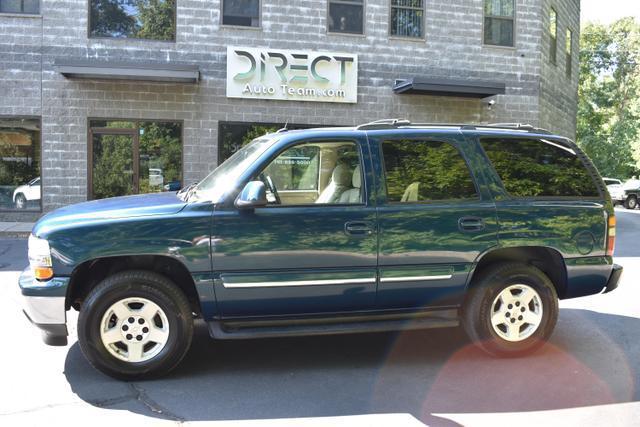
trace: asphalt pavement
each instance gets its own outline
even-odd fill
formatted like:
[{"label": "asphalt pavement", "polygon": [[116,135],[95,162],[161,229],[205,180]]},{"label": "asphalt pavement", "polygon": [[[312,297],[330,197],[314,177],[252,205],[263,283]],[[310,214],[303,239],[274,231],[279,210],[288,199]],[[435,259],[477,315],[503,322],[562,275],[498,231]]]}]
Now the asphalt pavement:
[{"label": "asphalt pavement", "polygon": [[22,315],[16,281],[19,273],[26,265],[26,239],[0,239],[0,329],[3,335],[0,357],[0,426],[42,425],[167,425],[186,424],[241,427],[248,426],[377,426],[536,425],[625,426],[640,425],[640,281],[640,211],[617,210],[618,219],[616,261],[626,267],[619,289],[611,293],[561,302],[559,322],[549,344],[531,356],[515,359],[493,359],[472,347],[460,329],[447,329],[393,333],[237,341],[211,341],[203,325],[199,325],[192,348],[180,367],[168,377],[156,381],[118,382],[94,370],[83,358],[75,334],[76,313],[70,314],[71,337],[68,347],[48,347],[41,342],[39,333]]}]

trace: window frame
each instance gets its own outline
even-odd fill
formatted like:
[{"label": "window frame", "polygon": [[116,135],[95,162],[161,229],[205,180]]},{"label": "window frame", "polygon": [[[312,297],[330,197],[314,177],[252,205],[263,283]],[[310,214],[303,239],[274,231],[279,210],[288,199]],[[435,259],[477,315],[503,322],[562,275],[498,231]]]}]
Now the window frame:
[{"label": "window frame", "polygon": [[[558,46],[558,37],[559,19],[558,14],[556,9],[552,6],[550,8],[548,24],[548,31],[550,44],[549,45],[549,60],[552,65],[557,66]],[[552,21],[551,18],[553,14],[555,17],[555,34],[552,34],[551,29],[551,25]]]},{"label": "window frame", "polygon": [[[0,119],[36,120],[38,121],[40,137],[38,143],[40,146],[39,173],[40,181],[41,195],[38,210],[21,209],[11,208],[12,209],[5,208],[0,205],[0,212],[5,213],[15,213],[17,212],[26,214],[35,213],[43,213],[43,182],[45,182],[42,175],[43,169],[43,149],[42,144],[43,140],[42,123],[42,116],[18,115],[0,115]],[[34,178],[27,182],[31,182]]]},{"label": "window frame", "polygon": [[[326,19],[326,34],[330,35],[349,36],[362,37],[366,37],[366,12],[367,0],[362,0],[359,2],[356,0],[327,0]],[[341,32],[331,31],[329,27],[330,12],[331,4],[334,3],[334,4],[353,5],[362,6],[362,33]]]},{"label": "window frame", "polygon": [[[390,0],[388,10],[389,14],[388,21],[388,35],[389,39],[401,40],[414,41],[418,41],[418,42],[426,40],[426,0],[422,0],[422,8],[398,6],[393,6],[393,0]],[[396,35],[392,34],[392,25],[393,9],[395,8],[404,9],[418,11],[422,11],[422,33],[420,37],[405,36],[401,35]]]},{"label": "window frame", "polygon": [[[435,205],[441,205],[475,203],[482,201],[482,194],[478,179],[474,172],[466,155],[458,143],[446,138],[439,138],[431,136],[422,137],[418,136],[407,137],[401,138],[397,136],[391,137],[383,136],[378,139],[378,151],[382,172],[380,180],[380,188],[383,199],[381,205],[398,206]],[[401,142],[399,141],[432,142],[445,143],[450,145],[456,150],[463,160],[475,189],[475,198],[451,199],[431,200],[410,202],[393,201],[389,201],[388,195],[387,176],[387,171],[383,148],[384,142]]]},{"label": "window frame", "polygon": [[121,37],[99,36],[93,36],[91,33],[91,4],[93,0],[87,0],[87,38],[95,40],[131,40],[147,42],[164,43],[176,43],[177,41],[178,30],[177,21],[177,4],[178,0],[175,0],[174,5],[173,22],[174,30],[174,34],[172,39],[163,40],[157,39],[144,38],[134,37]]},{"label": "window frame", "polygon": [[[41,0],[38,0],[38,10],[36,13],[28,12],[24,12],[24,0],[20,0],[21,2],[21,10],[23,11],[17,12],[0,12],[0,15],[13,15],[37,17],[41,16]],[[2,0],[0,0],[0,3],[2,3]]]},{"label": "window frame", "polygon": [[[483,47],[503,49],[511,50],[515,50],[517,45],[517,4],[516,0],[512,0],[513,2],[513,16],[510,18],[502,16],[488,15],[485,12],[485,4],[487,0],[483,0],[482,7],[483,11],[482,22],[482,43]],[[508,19],[512,20],[513,24],[513,37],[511,46],[500,45],[487,43],[485,36],[486,18],[490,18],[506,20]]]},{"label": "window frame", "polygon": [[[491,169],[497,182],[500,186],[500,191],[498,194],[492,189],[493,198],[497,201],[513,200],[518,201],[573,201],[577,200],[596,201],[600,201],[604,196],[600,187],[596,182],[594,174],[589,165],[585,164],[581,157],[580,152],[565,141],[553,137],[545,138],[535,136],[491,135],[479,135],[476,140],[484,158]],[[544,144],[541,140],[546,138],[551,142],[571,149],[576,152],[576,157],[591,179],[594,187],[599,194],[598,196],[519,196],[511,194],[506,188],[502,179],[495,166],[489,157],[482,144],[482,139],[507,139],[515,141],[522,140],[534,140]]]},{"label": "window frame", "polygon": [[237,29],[242,29],[257,30],[261,31],[263,26],[263,0],[258,0],[259,5],[258,6],[258,26],[249,26],[229,24],[224,24],[224,2],[228,0],[220,0],[220,4],[219,23],[220,28]]},{"label": "window frame", "polygon": [[[181,185],[184,186],[185,153],[184,136],[185,129],[184,120],[178,119],[139,119],[104,117],[87,117],[87,200],[101,200],[93,198],[93,139],[94,131],[99,134],[132,134],[134,139],[134,146],[132,147],[133,163],[133,172],[136,177],[136,183],[134,183],[135,195],[139,195],[139,185],[140,177],[139,170],[140,156],[139,151],[140,123],[144,122],[165,123],[179,123],[181,128],[180,132],[181,154],[181,170],[180,177]],[[91,126],[91,121],[118,121],[134,123],[135,128],[108,128]]]},{"label": "window frame", "polygon": [[565,49],[566,61],[565,65],[566,71],[566,76],[569,80],[573,78],[573,53],[574,49],[573,47],[574,39],[573,30],[567,27],[565,37]]},{"label": "window frame", "polygon": [[365,164],[365,153],[362,141],[352,137],[331,137],[327,138],[319,137],[308,138],[286,143],[273,154],[262,160],[253,166],[254,169],[247,179],[240,185],[239,191],[234,193],[229,199],[232,205],[242,189],[249,181],[258,180],[261,173],[278,157],[286,151],[297,146],[312,143],[350,142],[354,144],[358,152],[360,162],[361,184],[361,203],[321,203],[280,205],[274,204],[268,204],[260,209],[270,208],[268,209],[279,208],[283,209],[290,208],[299,208],[303,207],[308,208],[347,207],[365,207],[369,205],[369,193],[366,181]]}]

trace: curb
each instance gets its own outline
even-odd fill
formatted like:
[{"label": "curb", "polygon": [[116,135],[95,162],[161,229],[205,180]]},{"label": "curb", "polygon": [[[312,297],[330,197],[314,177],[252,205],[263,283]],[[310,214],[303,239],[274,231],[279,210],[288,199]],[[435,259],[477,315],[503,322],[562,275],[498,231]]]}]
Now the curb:
[{"label": "curb", "polygon": [[9,231],[3,231],[1,232],[0,233],[0,238],[28,238],[30,234],[30,232]]}]

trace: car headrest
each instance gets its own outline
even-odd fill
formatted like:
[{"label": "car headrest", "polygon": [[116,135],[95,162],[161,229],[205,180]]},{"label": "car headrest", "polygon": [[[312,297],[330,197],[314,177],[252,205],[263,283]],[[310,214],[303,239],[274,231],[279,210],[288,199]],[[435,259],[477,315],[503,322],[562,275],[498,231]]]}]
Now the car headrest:
[{"label": "car headrest", "polygon": [[358,166],[356,166],[353,172],[352,179],[352,186],[355,188],[360,188],[361,186],[361,169],[359,164]]},{"label": "car headrest", "polygon": [[344,164],[338,164],[334,169],[332,175],[332,180],[336,185],[348,187],[350,185],[351,177],[350,169]]}]

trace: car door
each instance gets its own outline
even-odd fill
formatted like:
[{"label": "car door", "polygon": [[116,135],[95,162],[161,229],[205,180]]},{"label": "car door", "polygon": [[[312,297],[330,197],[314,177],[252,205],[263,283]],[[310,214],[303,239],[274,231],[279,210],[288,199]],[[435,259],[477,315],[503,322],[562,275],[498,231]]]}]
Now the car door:
[{"label": "car door", "polygon": [[[214,212],[212,257],[218,306],[223,317],[295,315],[344,312],[372,309],[375,300],[377,255],[376,213],[371,193],[371,161],[366,141],[356,138],[327,140],[321,138],[281,143],[273,155],[255,165],[251,180],[263,180],[270,190],[268,197],[271,201],[268,206],[249,210],[240,210],[228,203]],[[348,173],[349,185],[344,185]]]},{"label": "car door", "polygon": [[417,132],[400,136],[386,135],[371,138],[371,148],[380,179],[378,203],[379,239],[379,283],[377,295],[377,309],[413,309],[454,306],[461,303],[469,273],[479,254],[497,244],[497,229],[496,208],[480,176],[473,174],[468,166],[470,157],[478,159],[479,151],[473,142],[467,142],[461,134]]}]

